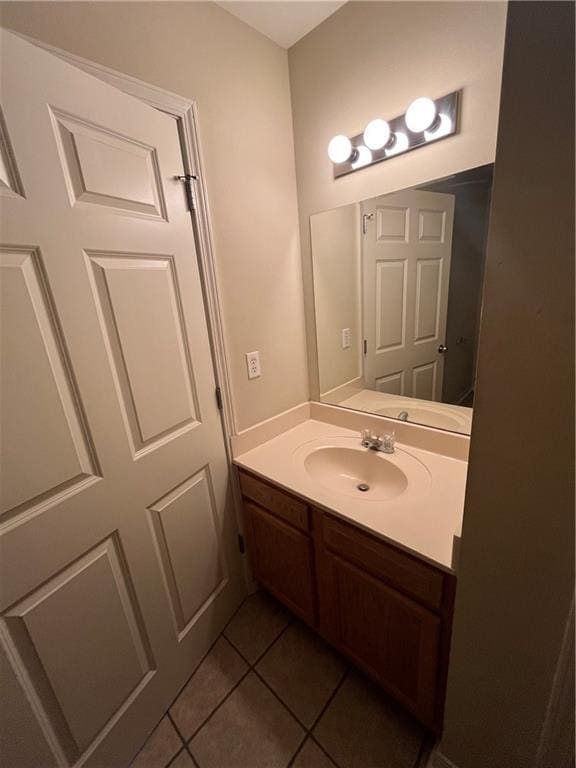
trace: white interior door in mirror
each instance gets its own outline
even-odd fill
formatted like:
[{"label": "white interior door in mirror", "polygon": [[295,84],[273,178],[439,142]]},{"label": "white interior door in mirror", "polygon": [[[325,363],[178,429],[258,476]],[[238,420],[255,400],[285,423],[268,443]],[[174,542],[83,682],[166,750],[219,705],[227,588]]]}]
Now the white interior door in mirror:
[{"label": "white interior door in mirror", "polygon": [[2,706],[2,729],[11,735],[2,752],[5,765],[127,766],[240,600],[244,589],[233,511],[229,501],[228,468],[192,226],[183,189],[174,176],[184,171],[176,123],[171,117],[119,91],[10,33],[2,32],[2,134],[4,187],[0,271],[2,295],[0,389],[2,398],[0,547],[2,554],[0,593],[0,659],[6,663],[7,688],[20,708],[17,720]]},{"label": "white interior door in mirror", "polygon": [[364,381],[366,388],[384,393],[437,401],[441,400],[444,363],[443,353],[438,350],[445,340],[454,212],[454,195],[441,193],[410,190],[375,198],[361,205],[365,224],[362,241],[363,325],[365,342]]}]

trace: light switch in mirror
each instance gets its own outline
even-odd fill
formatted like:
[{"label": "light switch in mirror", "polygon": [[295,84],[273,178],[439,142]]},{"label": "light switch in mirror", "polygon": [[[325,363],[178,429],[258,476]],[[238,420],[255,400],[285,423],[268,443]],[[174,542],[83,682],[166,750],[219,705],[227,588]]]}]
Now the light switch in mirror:
[{"label": "light switch in mirror", "polygon": [[318,372],[320,401],[469,435],[474,397],[476,360],[493,165],[486,165],[415,187],[353,203],[311,216],[311,229]]}]

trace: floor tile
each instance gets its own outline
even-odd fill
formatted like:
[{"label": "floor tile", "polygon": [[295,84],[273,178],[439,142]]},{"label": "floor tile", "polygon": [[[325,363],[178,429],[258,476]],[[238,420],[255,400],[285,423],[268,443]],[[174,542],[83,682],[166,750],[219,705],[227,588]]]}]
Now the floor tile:
[{"label": "floor tile", "polygon": [[182,736],[188,740],[242,677],[248,669],[247,665],[226,639],[220,637],[198,668],[170,709],[170,713]]},{"label": "floor tile", "polygon": [[341,679],[346,667],[344,660],[338,655],[318,636],[299,622],[290,626],[274,644],[258,664],[256,668],[258,672],[306,727],[311,727]]},{"label": "floor tile", "polygon": [[424,731],[411,717],[403,712],[387,698],[385,694],[358,673],[354,672],[347,677],[314,730],[314,737],[341,768],[411,768],[415,765],[424,736]]},{"label": "floor tile", "polygon": [[250,673],[212,716],[191,741],[188,747],[201,768],[285,768],[306,734],[296,721],[254,673]]},{"label": "floor tile", "polygon": [[168,718],[164,717],[145,743],[133,762],[130,768],[164,768],[177,752],[182,748],[183,744],[174,727]]},{"label": "floor tile", "polygon": [[189,754],[185,749],[169,764],[169,768],[195,768],[193,761]]},{"label": "floor tile", "polygon": [[291,768],[337,768],[333,762],[312,739],[308,738],[303,747],[292,764]]},{"label": "floor tile", "polygon": [[266,649],[290,622],[291,616],[283,607],[265,592],[258,592],[246,600],[225,630],[225,635],[237,649],[252,665]]}]

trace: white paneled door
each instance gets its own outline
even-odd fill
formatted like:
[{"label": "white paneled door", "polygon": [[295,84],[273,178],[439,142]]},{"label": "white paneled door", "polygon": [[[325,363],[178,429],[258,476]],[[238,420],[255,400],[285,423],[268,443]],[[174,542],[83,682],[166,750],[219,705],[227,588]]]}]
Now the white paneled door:
[{"label": "white paneled door", "polygon": [[365,386],[386,393],[441,401],[444,364],[443,348],[445,340],[454,211],[454,195],[414,190],[376,197],[362,205],[364,228],[362,247],[363,281],[363,320],[365,344],[364,366]]},{"label": "white paneled door", "polygon": [[176,121],[9,33],[2,32],[0,200],[2,204],[1,250],[1,552],[0,653],[4,682],[2,761],[9,768],[85,765],[112,768],[126,765],[235,607],[243,590],[233,513],[228,492],[228,470],[191,221],[181,184],[173,176],[183,173]]}]

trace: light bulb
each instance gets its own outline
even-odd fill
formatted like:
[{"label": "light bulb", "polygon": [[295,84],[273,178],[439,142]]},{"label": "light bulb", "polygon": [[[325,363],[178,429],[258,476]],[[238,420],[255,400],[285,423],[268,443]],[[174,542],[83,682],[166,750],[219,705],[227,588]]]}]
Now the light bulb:
[{"label": "light bulb", "polygon": [[409,145],[409,141],[407,135],[402,132],[397,132],[393,134],[394,136],[394,142],[390,148],[385,150],[386,157],[389,157],[404,151],[408,149]]},{"label": "light bulb", "polygon": [[416,133],[420,133],[431,127],[435,121],[437,112],[435,103],[430,99],[426,97],[420,97],[413,101],[409,106],[406,112],[405,119],[405,123],[410,131]]},{"label": "light bulb", "polygon": [[356,152],[357,156],[351,164],[352,169],[357,169],[369,164],[372,162],[372,152],[365,146],[361,145],[356,148]]},{"label": "light bulb", "polygon": [[367,148],[373,150],[378,150],[382,148],[389,142],[391,132],[389,125],[385,120],[379,118],[373,120],[366,125],[363,136],[364,142]]},{"label": "light bulb", "polygon": [[438,125],[431,130],[424,132],[425,141],[429,141],[437,139],[447,135],[452,131],[452,120],[448,115],[440,113],[439,116]]},{"label": "light bulb", "polygon": [[342,163],[349,159],[349,158],[352,153],[352,145],[348,137],[341,135],[336,135],[330,140],[328,147],[328,153],[329,157],[333,163]]}]

